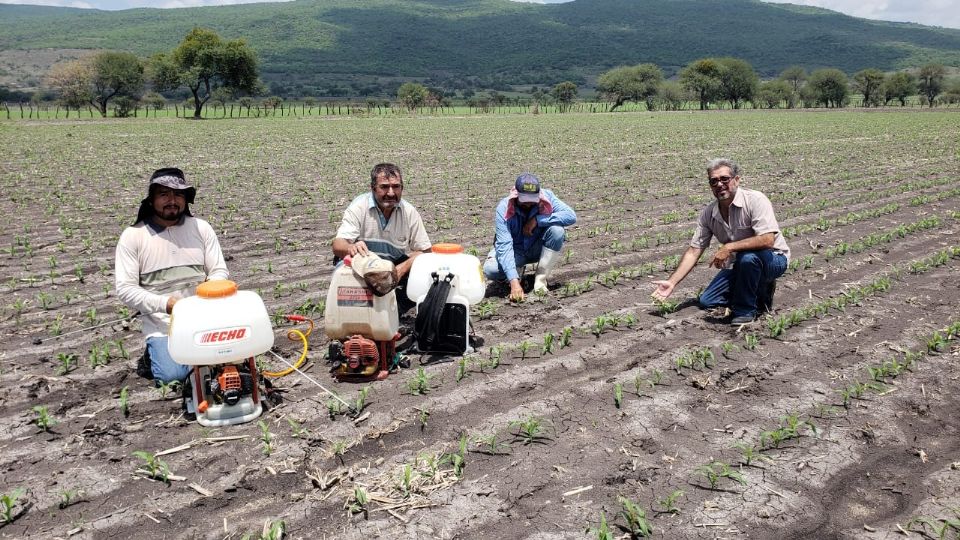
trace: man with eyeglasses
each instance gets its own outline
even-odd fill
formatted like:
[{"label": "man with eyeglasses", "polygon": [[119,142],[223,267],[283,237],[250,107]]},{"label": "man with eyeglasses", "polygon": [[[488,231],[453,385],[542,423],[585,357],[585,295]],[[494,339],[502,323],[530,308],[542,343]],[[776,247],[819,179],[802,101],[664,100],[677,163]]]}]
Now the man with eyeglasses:
[{"label": "man with eyeglasses", "polygon": [[332,249],[337,261],[347,256],[375,254],[394,263],[399,283],[396,294],[401,315],[415,305],[406,296],[405,289],[409,271],[415,258],[420,254],[429,250],[432,246],[419,213],[413,205],[402,199],[403,181],[400,167],[390,163],[381,163],[374,166],[370,175],[370,192],[357,196],[346,209],[332,244]]},{"label": "man with eyeglasses", "polygon": [[707,166],[708,181],[716,201],[709,204],[700,213],[696,231],[677,268],[667,280],[653,282],[656,287],[652,294],[655,299],[663,300],[670,296],[676,287],[692,270],[714,236],[721,244],[708,265],[721,269],[698,299],[702,308],[729,307],[732,313],[731,324],[736,326],[754,321],[760,313],[771,310],[777,278],[783,274],[789,263],[790,250],[781,232],[769,199],[759,191],[740,187],[739,165],[732,160],[719,158],[710,161]]}]

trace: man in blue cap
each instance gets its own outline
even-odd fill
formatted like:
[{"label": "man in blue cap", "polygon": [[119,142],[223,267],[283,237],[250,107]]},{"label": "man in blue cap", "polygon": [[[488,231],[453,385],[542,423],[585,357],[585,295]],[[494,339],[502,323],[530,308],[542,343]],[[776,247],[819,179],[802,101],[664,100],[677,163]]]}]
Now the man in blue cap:
[{"label": "man in blue cap", "polygon": [[557,266],[565,237],[565,228],[576,223],[576,215],[573,209],[562,201],[550,190],[541,187],[540,180],[531,173],[523,173],[517,178],[509,196],[500,201],[495,212],[495,243],[484,264],[484,275],[491,280],[508,280],[510,285],[510,301],[523,301],[524,294],[519,277],[519,268],[528,263],[538,262],[534,284],[533,292],[546,292],[548,275]]}]

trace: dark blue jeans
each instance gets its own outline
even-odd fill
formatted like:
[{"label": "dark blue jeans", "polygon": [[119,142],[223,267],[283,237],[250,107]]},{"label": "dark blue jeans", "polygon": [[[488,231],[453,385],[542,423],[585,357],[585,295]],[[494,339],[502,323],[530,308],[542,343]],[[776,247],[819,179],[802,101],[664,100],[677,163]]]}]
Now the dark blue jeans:
[{"label": "dark blue jeans", "polygon": [[168,336],[155,336],[146,339],[146,347],[149,353],[154,380],[166,384],[177,381],[182,383],[191,372],[193,366],[182,365],[175,362],[170,355],[168,349]]},{"label": "dark blue jeans", "polygon": [[731,308],[734,317],[743,316],[757,316],[758,306],[763,305],[768,285],[784,273],[788,264],[785,256],[770,249],[765,250],[738,252],[735,256],[735,262],[732,269],[721,269],[699,297],[700,307],[707,308],[726,306]]},{"label": "dark blue jeans", "polygon": [[[520,268],[527,264],[539,262],[544,247],[557,252],[561,252],[565,241],[565,229],[557,224],[544,229],[538,229],[539,237],[526,252],[514,251],[515,267]],[[496,256],[496,249],[494,246],[489,253],[483,265],[483,272],[488,280],[506,280],[506,275]]]}]

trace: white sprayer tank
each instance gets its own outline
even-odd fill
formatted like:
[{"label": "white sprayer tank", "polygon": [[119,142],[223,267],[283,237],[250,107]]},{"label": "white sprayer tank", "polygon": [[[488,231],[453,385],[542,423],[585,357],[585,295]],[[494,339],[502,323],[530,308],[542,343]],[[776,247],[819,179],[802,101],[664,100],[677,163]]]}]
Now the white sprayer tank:
[{"label": "white sprayer tank", "polygon": [[422,301],[433,283],[432,273],[436,272],[441,280],[450,272],[455,276],[451,283],[451,297],[461,296],[471,305],[478,303],[485,297],[486,284],[481,263],[477,257],[463,253],[462,247],[457,244],[434,244],[432,252],[424,253],[414,259],[410,272],[407,288],[407,294],[410,300],[418,303]]},{"label": "white sprayer tank", "polygon": [[396,295],[394,291],[382,296],[376,296],[373,292],[348,264],[343,264],[334,271],[326,299],[324,320],[325,332],[330,340],[343,340],[357,334],[378,341],[388,341],[394,339],[399,330],[399,319]]},{"label": "white sprayer tank", "polygon": [[227,280],[214,280],[199,284],[195,295],[179,300],[174,304],[169,333],[168,349],[173,360],[181,365],[212,365],[236,363],[263,353],[273,347],[274,335],[269,315],[260,296],[250,291],[239,291],[235,282]]}]

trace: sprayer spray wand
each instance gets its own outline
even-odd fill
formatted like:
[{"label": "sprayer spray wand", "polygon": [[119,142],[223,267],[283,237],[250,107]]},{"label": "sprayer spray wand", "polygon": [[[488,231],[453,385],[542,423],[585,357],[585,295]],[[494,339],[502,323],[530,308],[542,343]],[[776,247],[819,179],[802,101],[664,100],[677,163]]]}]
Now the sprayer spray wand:
[{"label": "sprayer spray wand", "polygon": [[354,417],[360,412],[356,408],[356,407],[350,404],[333,392],[329,390],[309,376],[278,354],[272,350],[268,351],[282,362],[335,399],[344,405],[353,412]]}]

